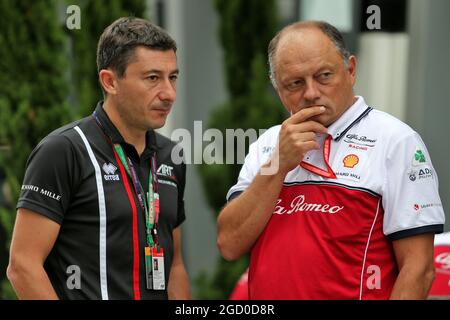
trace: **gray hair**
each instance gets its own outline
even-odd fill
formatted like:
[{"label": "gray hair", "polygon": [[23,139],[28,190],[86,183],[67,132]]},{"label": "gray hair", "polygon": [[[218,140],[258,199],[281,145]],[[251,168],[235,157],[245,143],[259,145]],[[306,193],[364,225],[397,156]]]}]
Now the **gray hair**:
[{"label": "gray hair", "polygon": [[270,78],[273,86],[277,89],[277,85],[275,79],[275,74],[274,57],[280,40],[285,32],[289,31],[291,29],[299,29],[308,26],[313,26],[319,28],[334,44],[336,48],[342,57],[344,62],[345,66],[348,67],[349,59],[351,54],[346,47],[344,40],[342,35],[337,28],[330,24],[326,22],[322,21],[308,21],[304,22],[297,22],[289,25],[284,28],[279,32],[274,37],[269,44],[268,49],[268,60],[270,71]]},{"label": "gray hair", "polygon": [[143,46],[160,51],[172,50],[176,53],[177,47],[175,42],[166,31],[144,19],[132,17],[122,17],[115,21],[105,29],[99,40],[97,50],[97,65],[98,71],[104,69],[111,68],[117,73],[119,77],[123,77],[127,67],[133,57],[136,47]]}]

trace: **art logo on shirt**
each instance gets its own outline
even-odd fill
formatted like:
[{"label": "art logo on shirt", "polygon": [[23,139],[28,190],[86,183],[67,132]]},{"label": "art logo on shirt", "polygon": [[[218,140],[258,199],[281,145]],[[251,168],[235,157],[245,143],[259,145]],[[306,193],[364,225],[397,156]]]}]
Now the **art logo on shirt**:
[{"label": "art logo on shirt", "polygon": [[161,164],[157,171],[157,173],[159,176],[168,177],[174,180],[176,180],[176,179],[173,173],[173,167],[165,164]]},{"label": "art logo on shirt", "polygon": [[173,187],[178,188],[177,183],[177,179],[173,171],[173,166],[170,166],[165,164],[161,164],[157,171],[157,175],[162,178],[170,178],[168,179],[159,179],[158,182],[162,184],[168,185]]},{"label": "art logo on shirt", "polygon": [[117,167],[110,163],[104,163],[102,167],[103,170],[106,174],[104,176],[105,181],[119,181],[120,179],[119,175],[114,173],[117,171]]}]

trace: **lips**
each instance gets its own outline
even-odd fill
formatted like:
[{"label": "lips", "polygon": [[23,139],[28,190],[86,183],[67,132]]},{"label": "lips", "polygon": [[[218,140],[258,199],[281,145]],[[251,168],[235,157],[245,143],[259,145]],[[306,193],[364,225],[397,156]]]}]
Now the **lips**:
[{"label": "lips", "polygon": [[150,110],[159,112],[164,113],[169,113],[171,109],[172,108],[153,108]]}]

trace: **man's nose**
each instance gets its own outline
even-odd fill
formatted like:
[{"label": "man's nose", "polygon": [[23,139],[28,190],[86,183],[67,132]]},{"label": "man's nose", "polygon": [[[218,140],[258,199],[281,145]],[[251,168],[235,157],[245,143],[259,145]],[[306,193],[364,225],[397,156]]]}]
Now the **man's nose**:
[{"label": "man's nose", "polygon": [[304,94],[304,99],[311,102],[315,102],[316,100],[320,98],[320,92],[318,89],[317,84],[314,80],[310,80],[306,82],[306,88]]},{"label": "man's nose", "polygon": [[171,81],[170,79],[166,79],[162,84],[161,82],[161,86],[159,94],[159,98],[163,101],[165,101],[174,102],[176,98],[176,89],[175,82]]}]

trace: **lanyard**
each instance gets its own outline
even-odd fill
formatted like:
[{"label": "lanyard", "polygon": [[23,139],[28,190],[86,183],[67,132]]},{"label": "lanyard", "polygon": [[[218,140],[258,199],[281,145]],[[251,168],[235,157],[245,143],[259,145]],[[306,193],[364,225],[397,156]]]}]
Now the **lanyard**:
[{"label": "lanyard", "polygon": [[[147,243],[150,247],[159,246],[159,243],[157,233],[157,226],[159,218],[160,210],[158,188],[158,180],[156,172],[156,155],[154,152],[150,161],[150,166],[148,184],[148,191],[146,195],[141,184],[131,159],[126,155],[121,145],[119,144],[113,144],[111,138],[107,135],[105,130],[94,112],[93,116],[99,126],[102,130],[108,141],[111,145],[116,158],[121,162],[118,164],[123,166],[130,177],[141,208],[145,215],[147,238]],[[129,199],[131,205],[134,206],[134,201]]]},{"label": "lanyard", "polygon": [[145,214],[146,227],[147,231],[147,239],[148,245],[158,244],[157,233],[156,229],[159,217],[159,196],[157,192],[157,180],[155,155],[152,156],[150,165],[148,187],[148,191],[146,196],[137,174],[134,166],[130,158],[125,153],[121,145],[119,144],[114,144],[114,150],[117,154],[121,162],[131,179],[141,207]]},{"label": "lanyard", "polygon": [[330,149],[331,141],[331,135],[328,135],[324,143],[323,154],[325,165],[326,163],[327,170],[324,170],[307,162],[301,161],[300,166],[304,169],[326,178],[331,178],[336,179],[336,176],[331,167],[329,164]]}]

